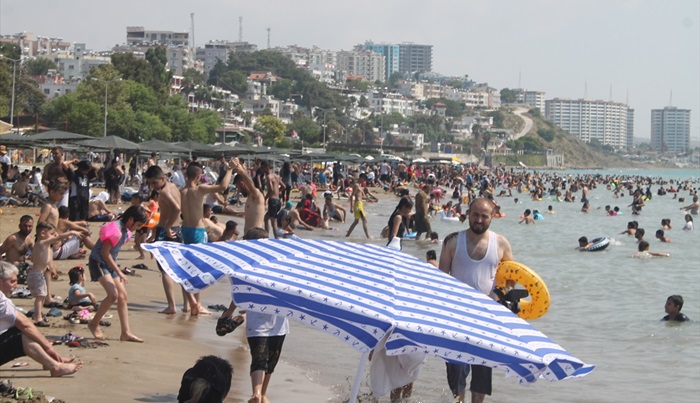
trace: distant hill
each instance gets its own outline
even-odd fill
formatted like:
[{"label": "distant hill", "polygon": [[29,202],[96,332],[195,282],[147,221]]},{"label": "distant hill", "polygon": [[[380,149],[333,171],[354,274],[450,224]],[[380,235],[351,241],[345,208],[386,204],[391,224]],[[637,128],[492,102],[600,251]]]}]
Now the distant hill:
[{"label": "distant hill", "polygon": [[[611,168],[638,167],[636,163],[620,156],[606,153],[597,150],[570,134],[564,131],[537,113],[526,113],[533,121],[533,129],[524,137],[528,137],[527,141],[540,144],[543,150],[552,149],[555,154],[563,154],[565,168]],[[526,158],[532,165],[546,166],[544,155],[537,159]],[[503,111],[510,116],[504,121],[511,122],[521,119],[509,112]],[[538,159],[541,164],[535,164]],[[528,162],[522,161],[528,166]]]}]

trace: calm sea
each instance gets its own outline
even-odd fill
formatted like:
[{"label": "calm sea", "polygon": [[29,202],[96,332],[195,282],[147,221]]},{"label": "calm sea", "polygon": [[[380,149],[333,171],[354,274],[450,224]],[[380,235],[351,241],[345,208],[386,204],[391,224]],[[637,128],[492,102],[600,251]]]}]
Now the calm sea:
[{"label": "calm sea", "polygon": [[[506,236],[512,245],[515,259],[534,269],[545,281],[550,291],[552,304],[547,315],[531,323],[583,362],[596,365],[596,369],[586,377],[550,383],[544,379],[524,387],[495,369],[492,402],[536,402],[667,401],[684,402],[697,401],[700,385],[700,231],[683,232],[684,213],[678,208],[691,203],[687,191],[678,195],[686,199],[684,204],[672,199],[673,195],[656,196],[657,186],[651,187],[655,197],[645,205],[641,216],[632,216],[628,207],[632,200],[629,195],[614,199],[611,192],[601,186],[590,191],[591,209],[587,214],[580,212],[581,203],[555,203],[547,197],[541,201],[531,201],[525,193],[513,195],[519,198],[517,205],[512,197],[497,198],[507,218],[493,220],[491,229]],[[293,322],[292,332],[285,342],[282,360],[299,368],[312,380],[333,390],[329,401],[341,401],[346,398],[361,354],[339,341]],[[414,385],[414,402],[451,402],[442,359],[430,357],[419,379]],[[634,238],[620,234],[629,220],[636,220],[644,230],[652,251],[670,252],[670,258],[633,259],[637,246]],[[371,235],[377,238],[398,200],[390,198],[383,202],[366,205]],[[603,170],[586,173],[650,176],[678,180],[700,177],[700,171]],[[666,297],[680,293],[685,299],[683,311],[693,321],[681,324],[661,322]],[[575,248],[579,237],[584,235],[591,239],[603,236],[614,239],[611,246],[603,252],[578,252]],[[557,214],[544,214],[545,219],[533,225],[517,224],[524,209],[545,211],[550,204]],[[441,245],[412,241],[404,242],[404,251],[422,259],[430,248],[440,253]],[[465,225],[441,221],[436,217],[431,224],[442,238],[451,232],[466,229]],[[673,243],[662,243],[653,237],[663,218],[671,218],[673,229],[666,233]],[[346,223],[339,231],[316,231],[301,236],[345,240]],[[614,217],[605,216],[604,205],[619,206],[624,215]],[[366,243],[360,226],[349,240]],[[579,174],[583,172],[556,171],[558,175]],[[365,380],[360,393],[369,393],[369,388]],[[386,243],[375,238],[372,243]]]}]

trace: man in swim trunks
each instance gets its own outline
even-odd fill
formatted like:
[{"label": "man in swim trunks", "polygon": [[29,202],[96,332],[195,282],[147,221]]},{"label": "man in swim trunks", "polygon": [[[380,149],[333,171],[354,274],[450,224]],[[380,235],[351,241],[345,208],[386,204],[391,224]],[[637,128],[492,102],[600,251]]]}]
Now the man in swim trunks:
[{"label": "man in swim trunks", "polygon": [[[187,183],[181,191],[182,215],[182,234],[184,243],[188,244],[199,243],[204,243],[208,242],[206,228],[204,221],[203,201],[206,194],[222,192],[227,189],[231,179],[231,167],[226,163],[226,170],[221,182],[215,185],[201,184],[199,182],[202,176],[203,170],[199,163],[193,162],[187,166],[185,177]],[[199,294],[194,294],[186,293],[187,299],[192,307],[192,315],[209,312],[201,306]]]},{"label": "man in swim trunks", "polygon": [[268,210],[264,217],[265,223],[265,229],[269,231],[269,227],[268,223],[271,223],[272,230],[275,238],[278,238],[278,233],[277,216],[282,206],[281,201],[279,197],[281,189],[283,192],[286,187],[279,176],[271,171],[268,161],[261,161],[261,173],[265,176],[267,191]]},{"label": "man in swim trunks", "polygon": [[[510,244],[506,238],[489,230],[490,224],[493,216],[494,206],[493,202],[485,198],[477,198],[469,205],[469,229],[456,233],[452,233],[445,238],[440,258],[439,268],[459,280],[496,299],[494,291],[496,270],[500,262],[513,260],[512,252]],[[471,402],[479,403],[484,401],[485,395],[491,395],[492,388],[491,383],[492,371],[490,367],[447,362],[447,369],[448,382],[454,396],[459,397],[461,401],[465,401],[466,379],[472,370],[471,391]]]},{"label": "man in swim trunks", "polygon": [[28,236],[32,233],[34,222],[32,216],[25,215],[20,218],[18,231],[8,236],[0,246],[0,258],[4,253],[5,257],[5,260],[16,265],[17,264],[25,262],[25,259],[28,252],[32,250],[34,243],[33,237]]},{"label": "man in swim trunks", "polygon": [[[157,164],[149,167],[143,176],[149,185],[151,190],[159,192],[158,199],[160,214],[160,219],[155,229],[154,237],[154,241],[161,241],[182,242],[182,237],[180,224],[181,202],[181,196],[180,192],[175,185],[168,181],[163,171]],[[162,281],[167,302],[167,307],[159,313],[171,315],[176,313],[173,280],[167,275],[163,271],[159,263],[158,265],[162,276]],[[196,304],[193,309],[197,309]]]},{"label": "man in swim trunks", "polygon": [[700,208],[700,204],[698,194],[694,195],[692,199],[693,203],[687,206],[683,207],[679,209],[685,211],[690,211],[690,214],[694,215],[698,215]]},{"label": "man in swim trunks", "polygon": [[364,194],[362,187],[366,181],[366,173],[361,173],[357,182],[354,183],[352,187],[353,190],[349,198],[350,205],[352,209],[354,217],[354,220],[349,229],[345,237],[349,237],[356,226],[361,220],[366,237],[370,240],[366,215],[364,211],[363,202]]}]

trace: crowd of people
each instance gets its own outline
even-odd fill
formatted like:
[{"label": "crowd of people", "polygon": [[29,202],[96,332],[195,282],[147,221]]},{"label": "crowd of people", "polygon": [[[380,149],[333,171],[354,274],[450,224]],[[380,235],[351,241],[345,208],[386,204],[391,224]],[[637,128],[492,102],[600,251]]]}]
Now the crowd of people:
[{"label": "crowd of people", "polygon": [[[38,329],[47,325],[40,309],[52,304],[51,280],[56,278],[54,260],[87,258],[90,278],[102,285],[106,297],[100,302],[81,286],[84,273],[77,271],[71,280],[73,303],[94,306],[95,311],[88,327],[95,339],[103,339],[102,319],[115,302],[121,325],[120,341],[144,342],[129,328],[127,278],[116,262],[121,249],[133,237],[140,258],[147,257],[140,245],[155,241],[170,241],[190,244],[303,235],[303,231],[334,230],[351,220],[345,236],[350,237],[360,223],[365,237],[371,238],[365,204],[377,202],[379,193],[396,196],[399,200],[383,232],[389,244],[410,234],[417,240],[438,241],[430,222],[436,213],[468,223],[468,228],[445,236],[439,257],[431,250],[426,259],[444,272],[493,297],[495,271],[500,262],[514,259],[508,239],[490,230],[491,220],[504,217],[496,198],[519,196],[539,200],[546,196],[562,202],[581,203],[583,213],[591,211],[589,192],[594,187],[605,187],[617,198],[629,198],[632,215],[639,215],[653,195],[652,187],[658,188],[657,195],[673,193],[681,204],[686,193],[693,203],[679,207],[687,213],[683,230],[693,231],[692,223],[700,208],[694,182],[670,182],[660,178],[587,175],[570,176],[497,167],[488,171],[472,165],[441,165],[407,164],[402,161],[368,162],[351,167],[336,161],[333,165],[285,162],[278,168],[268,161],[256,159],[249,165],[222,155],[212,160],[161,161],[155,152],[143,165],[133,156],[127,164],[125,156],[117,152],[103,167],[76,156],[67,159],[61,146],[51,148],[51,160],[46,166],[25,171],[4,163],[2,181],[13,184],[3,200],[17,205],[41,206],[37,219],[29,215],[21,216],[18,231],[7,237],[0,247],[0,255],[4,255],[0,273],[0,364],[26,354],[44,365],[54,377],[77,372],[82,366],[58,355]],[[216,333],[223,336],[245,323],[252,361],[250,371],[253,403],[267,401],[267,390],[289,328],[286,318],[237,310],[233,302],[217,322]],[[454,396],[464,402],[466,390],[471,390],[471,401],[478,402],[491,394],[491,367],[447,363],[448,384]],[[36,301],[31,319],[18,314],[8,296],[16,286],[22,270],[26,272],[26,283]],[[160,312],[169,315],[177,313],[176,285],[168,275],[161,276],[167,306]],[[193,316],[211,314],[202,304],[200,295],[187,293],[183,288],[183,311]],[[649,251],[649,243],[643,240],[644,231],[631,220],[625,233],[638,239],[639,252],[659,257],[664,254]],[[681,320],[682,296],[671,296],[666,304],[667,320]],[[520,223],[531,224],[544,218],[539,211],[525,210]],[[664,220],[655,237],[664,243],[671,242],[665,232],[671,228],[670,220]],[[397,384],[391,399],[407,398],[411,389]],[[96,221],[105,222],[94,233],[88,223]],[[606,205],[605,214],[614,215],[620,210]],[[106,190],[102,194],[94,191],[96,182]],[[194,366],[213,365],[208,358]],[[121,213],[121,203],[128,203],[128,208]],[[241,232],[235,219],[243,219]],[[556,214],[551,205],[545,213]],[[471,385],[465,381],[471,371]]]}]

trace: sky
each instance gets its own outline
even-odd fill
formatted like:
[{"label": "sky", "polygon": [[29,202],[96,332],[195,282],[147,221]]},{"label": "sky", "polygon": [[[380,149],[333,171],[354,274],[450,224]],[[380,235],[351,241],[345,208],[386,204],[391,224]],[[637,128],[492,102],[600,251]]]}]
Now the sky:
[{"label": "sky", "polygon": [[499,89],[517,87],[546,92],[546,98],[600,99],[626,103],[635,110],[635,137],[650,138],[650,110],[670,106],[691,110],[691,140],[700,141],[700,0],[463,0],[358,0],[350,1],[318,0],[269,0],[265,2],[242,0],[123,0],[117,1],[83,0],[0,0],[0,33],[6,35],[24,31],[50,37],[60,37],[69,42],[85,42],[90,50],[105,50],[126,41],[126,26],[141,26],[154,30],[191,31],[190,13],[194,13],[194,41],[197,46],[212,40],[238,40],[239,17],[243,17],[243,40],[257,44],[259,49],[267,48],[267,27],[270,31],[270,46],[296,45],[346,51],[367,40],[391,43],[409,42],[433,45],[433,70],[447,75],[464,76]]}]

